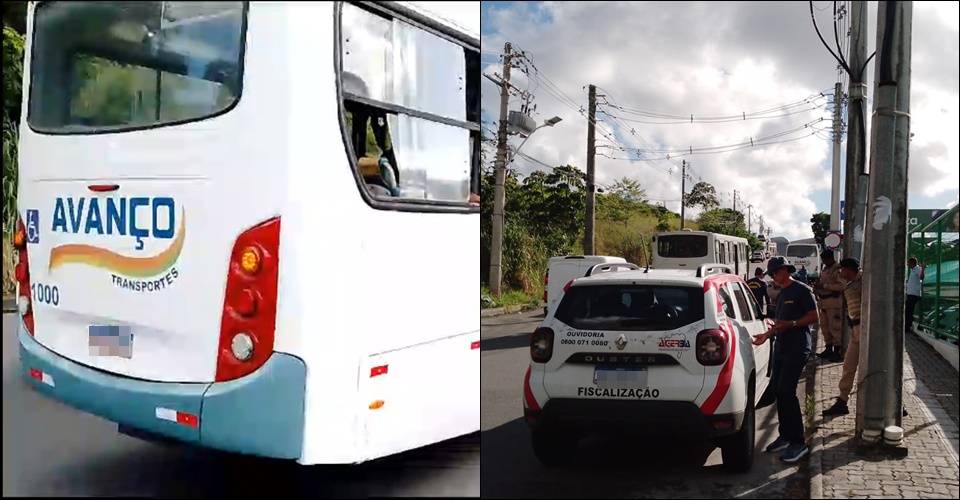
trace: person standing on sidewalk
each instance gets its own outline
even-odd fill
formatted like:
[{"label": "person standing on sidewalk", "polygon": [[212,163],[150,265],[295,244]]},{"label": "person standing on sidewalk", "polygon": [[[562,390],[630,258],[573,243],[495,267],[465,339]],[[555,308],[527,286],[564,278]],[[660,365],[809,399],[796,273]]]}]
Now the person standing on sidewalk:
[{"label": "person standing on sidewalk", "polygon": [[826,417],[845,415],[849,413],[847,402],[851,391],[858,366],[861,330],[860,318],[861,302],[861,290],[862,284],[858,261],[853,258],[843,258],[839,265],[839,275],[847,284],[844,289],[843,293],[847,309],[847,321],[852,330],[849,344],[845,353],[841,377],[839,383],[839,394],[834,404],[821,414]]},{"label": "person standing on sidewalk", "polygon": [[770,299],[766,282],[762,279],[764,272],[761,267],[757,267],[755,271],[755,276],[746,282],[754,295],[757,302],[763,312],[769,317],[770,315]]},{"label": "person standing on sidewalk", "polygon": [[819,329],[824,340],[825,347],[823,352],[817,354],[818,357],[831,362],[839,362],[844,359],[841,355],[842,307],[842,293],[844,286],[839,276],[840,266],[836,263],[833,250],[826,249],[820,254],[824,267],[814,288],[815,293],[819,299],[819,314],[820,320]]},{"label": "person standing on sidewalk", "polygon": [[802,412],[796,393],[800,376],[811,352],[811,339],[809,326],[818,321],[817,306],[811,288],[791,278],[791,274],[796,271],[795,267],[786,263],[782,257],[775,257],[768,262],[767,272],[781,288],[776,309],[776,321],[768,331],[754,336],[753,345],[761,345],[770,337],[777,336],[778,340],[774,345],[774,362],[771,382],[776,390],[779,437],[765,449],[768,453],[784,450],[780,457],[783,462],[794,463],[810,452],[805,442]]},{"label": "person standing on sidewalk", "polygon": [[908,261],[908,268],[906,282],[905,332],[911,331],[913,324],[915,306],[920,299],[922,294],[922,283],[924,272],[923,266],[918,266],[918,262],[915,257],[911,257]]}]

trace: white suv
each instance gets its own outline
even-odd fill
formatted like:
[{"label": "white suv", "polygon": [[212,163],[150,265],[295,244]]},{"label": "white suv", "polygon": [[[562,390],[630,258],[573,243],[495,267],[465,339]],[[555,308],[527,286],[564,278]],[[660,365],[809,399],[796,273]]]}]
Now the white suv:
[{"label": "white suv", "polygon": [[756,403],[768,388],[772,367],[772,343],[753,346],[751,337],[766,330],[771,321],[764,319],[749,287],[725,265],[706,264],[695,270],[656,270],[595,273],[591,276],[574,280],[559,303],[530,337],[531,362],[523,381],[524,416],[531,430],[534,452],[544,465],[556,465],[572,455],[581,435],[594,430],[632,434],[674,435],[712,441],[721,447],[724,465],[735,471],[748,471],[753,463]]}]

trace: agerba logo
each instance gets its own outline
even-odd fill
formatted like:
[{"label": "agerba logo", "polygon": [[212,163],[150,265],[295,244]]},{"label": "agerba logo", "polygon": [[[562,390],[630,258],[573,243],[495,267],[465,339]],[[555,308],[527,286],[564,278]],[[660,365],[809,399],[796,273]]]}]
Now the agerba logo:
[{"label": "agerba logo", "polygon": [[130,236],[136,239],[136,250],[143,250],[144,246],[143,238],[171,239],[175,236],[176,220],[175,203],[173,197],[91,198],[65,198],[57,197],[52,222],[52,231],[76,234],[81,232],[89,234]]}]

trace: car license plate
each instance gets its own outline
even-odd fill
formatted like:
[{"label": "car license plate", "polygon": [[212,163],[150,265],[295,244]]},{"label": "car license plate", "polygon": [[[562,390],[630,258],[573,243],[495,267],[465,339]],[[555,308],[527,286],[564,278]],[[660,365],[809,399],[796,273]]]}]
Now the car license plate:
[{"label": "car license plate", "polygon": [[132,359],[132,352],[133,334],[129,326],[105,325],[90,325],[88,329],[89,335],[89,352],[91,356],[109,356],[122,357],[128,359]]},{"label": "car license plate", "polygon": [[648,372],[647,367],[624,367],[602,366],[595,367],[594,378],[594,384],[600,387],[646,387],[648,378]]}]

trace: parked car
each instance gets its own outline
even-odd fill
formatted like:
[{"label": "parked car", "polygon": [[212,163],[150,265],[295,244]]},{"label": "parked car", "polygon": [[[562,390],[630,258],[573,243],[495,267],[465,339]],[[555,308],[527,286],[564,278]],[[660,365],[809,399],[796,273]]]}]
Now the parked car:
[{"label": "parked car", "polygon": [[754,347],[751,336],[767,330],[772,321],[765,319],[746,282],[727,265],[705,264],[694,270],[657,269],[599,273],[574,280],[561,299],[530,337],[531,362],[523,379],[523,405],[536,457],[547,466],[563,463],[574,454],[580,437],[591,431],[644,436],[669,435],[711,441],[721,448],[724,465],[735,471],[748,471],[753,464],[755,437],[755,407],[770,385],[773,349],[770,342]]}]

